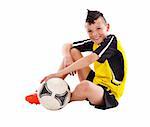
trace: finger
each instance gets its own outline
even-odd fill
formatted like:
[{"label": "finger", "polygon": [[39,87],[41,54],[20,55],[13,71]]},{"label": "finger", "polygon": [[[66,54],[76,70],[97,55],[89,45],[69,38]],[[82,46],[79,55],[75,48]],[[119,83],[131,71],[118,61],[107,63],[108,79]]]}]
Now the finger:
[{"label": "finger", "polygon": [[72,74],[70,71],[69,75],[71,76]]},{"label": "finger", "polygon": [[71,75],[73,75],[73,72],[70,72]]},{"label": "finger", "polygon": [[74,76],[74,72],[72,72],[73,77]]},{"label": "finger", "polygon": [[46,78],[45,81],[46,82],[50,79],[48,78]]},{"label": "finger", "polygon": [[44,79],[43,78],[40,82],[40,84],[43,83]]},{"label": "finger", "polygon": [[74,76],[74,72],[70,72],[72,73],[72,76]]},{"label": "finger", "polygon": [[73,73],[73,77],[76,73],[75,71],[71,72]]},{"label": "finger", "polygon": [[45,76],[41,81],[40,83],[43,83],[46,78]]}]

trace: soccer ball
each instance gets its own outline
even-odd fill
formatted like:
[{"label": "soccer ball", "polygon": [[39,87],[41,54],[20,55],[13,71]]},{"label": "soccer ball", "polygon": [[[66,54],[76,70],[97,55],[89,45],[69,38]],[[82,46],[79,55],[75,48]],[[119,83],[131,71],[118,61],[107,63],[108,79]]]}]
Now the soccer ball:
[{"label": "soccer ball", "polygon": [[46,109],[51,110],[58,110],[64,107],[70,100],[70,96],[71,94],[69,85],[62,79],[60,78],[52,78],[50,79],[39,88],[37,92],[38,94],[38,98],[40,102],[40,104],[42,104]]}]

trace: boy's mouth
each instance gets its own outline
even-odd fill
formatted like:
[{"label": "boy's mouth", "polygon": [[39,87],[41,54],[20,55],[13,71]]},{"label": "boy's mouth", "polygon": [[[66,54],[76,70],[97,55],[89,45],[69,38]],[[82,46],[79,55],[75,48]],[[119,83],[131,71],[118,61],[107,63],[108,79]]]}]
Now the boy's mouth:
[{"label": "boy's mouth", "polygon": [[100,37],[96,38],[93,38],[94,41],[97,42],[101,41],[102,38]]}]

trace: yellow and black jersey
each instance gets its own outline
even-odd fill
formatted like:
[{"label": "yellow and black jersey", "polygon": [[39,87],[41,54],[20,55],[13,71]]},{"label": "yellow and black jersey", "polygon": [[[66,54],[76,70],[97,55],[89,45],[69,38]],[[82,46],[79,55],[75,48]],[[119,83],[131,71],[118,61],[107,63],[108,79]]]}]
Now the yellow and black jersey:
[{"label": "yellow and black jersey", "polygon": [[98,45],[90,40],[91,39],[84,40],[82,41],[74,42],[72,48],[77,48],[80,52],[91,51],[99,56],[99,58],[98,60],[94,62],[94,66],[95,76],[93,80],[93,83],[96,84],[100,84],[106,87],[107,87],[108,91],[112,91],[111,92],[115,97],[117,100],[121,97],[124,90],[124,88],[126,77],[126,71],[127,67],[125,54],[119,40],[117,39],[115,35],[108,35],[103,41],[100,45]]}]

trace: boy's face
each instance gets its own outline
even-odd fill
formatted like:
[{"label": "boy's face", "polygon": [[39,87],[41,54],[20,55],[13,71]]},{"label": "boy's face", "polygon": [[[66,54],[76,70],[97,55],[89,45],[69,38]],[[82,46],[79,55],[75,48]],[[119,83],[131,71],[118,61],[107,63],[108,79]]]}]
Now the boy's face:
[{"label": "boy's face", "polygon": [[94,24],[92,24],[86,23],[86,28],[89,36],[91,40],[97,44],[100,44],[104,39],[107,35],[109,30],[109,24],[106,24],[103,18],[101,17],[97,18],[99,19],[94,20]]}]

